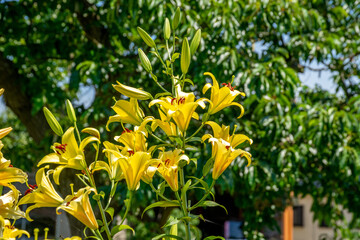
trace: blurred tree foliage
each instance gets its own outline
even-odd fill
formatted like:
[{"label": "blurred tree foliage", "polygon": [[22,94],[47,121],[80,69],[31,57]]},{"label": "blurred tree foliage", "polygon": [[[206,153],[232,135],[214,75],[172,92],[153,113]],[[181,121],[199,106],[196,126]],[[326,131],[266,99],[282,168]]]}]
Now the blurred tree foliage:
[{"label": "blurred tree foliage", "polygon": [[[222,82],[228,82],[234,74],[237,89],[245,91],[247,96],[243,101],[246,112],[239,124],[235,119],[238,113],[230,109],[219,117],[225,122],[235,124],[255,141],[251,148],[254,161],[247,169],[243,161],[236,161],[231,170],[226,171],[217,187],[219,193],[227,192],[231,194],[245,221],[245,229],[249,239],[255,238],[263,228],[276,226],[274,215],[290,203],[292,191],[297,196],[309,194],[315,199],[312,210],[319,221],[324,220],[336,229],[336,234],[351,236],[351,229],[358,227],[360,207],[359,179],[360,175],[360,83],[359,79],[360,47],[360,1],[292,0],[207,1],[119,0],[40,1],[30,0],[11,1],[1,0],[0,5],[0,87],[5,87],[5,102],[16,115],[8,114],[2,117],[5,125],[19,126],[19,119],[29,132],[13,136],[12,144],[7,143],[10,158],[17,164],[28,169],[42,157],[50,144],[46,125],[40,109],[46,105],[64,119],[64,102],[66,98],[72,99],[84,124],[100,128],[104,137],[112,138],[103,129],[108,117],[113,114],[110,107],[113,103],[112,96],[119,96],[111,87],[116,81],[157,91],[157,87],[139,64],[137,49],[141,46],[148,54],[150,49],[142,42],[135,29],[139,25],[160,42],[165,17],[171,17],[178,5],[183,10],[179,36],[187,36],[191,39],[198,28],[202,28],[202,41],[198,52],[194,57],[189,71],[198,87],[205,83],[204,72],[210,71]],[[297,75],[305,71],[330,71],[338,94],[332,94],[319,88],[313,89],[303,87]],[[344,209],[353,213],[354,219],[349,225],[342,225]],[[154,71],[158,73],[161,68],[160,63],[150,54]],[[204,158],[199,160],[199,173],[208,156],[204,148]],[[148,201],[153,197],[145,193],[136,195]],[[150,222],[155,220],[156,216],[148,216]],[[80,93],[86,96],[79,100]],[[192,89],[199,92],[201,88]],[[95,96],[92,102],[92,92]]]}]

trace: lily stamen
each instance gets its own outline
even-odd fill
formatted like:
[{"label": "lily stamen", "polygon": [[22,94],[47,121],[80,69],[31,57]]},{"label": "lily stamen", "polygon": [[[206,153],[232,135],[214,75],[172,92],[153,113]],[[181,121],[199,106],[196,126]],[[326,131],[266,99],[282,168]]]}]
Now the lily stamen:
[{"label": "lily stamen", "polygon": [[123,130],[122,134],[127,133],[129,133],[133,131],[128,129],[129,128],[124,128],[124,132]]},{"label": "lily stamen", "polygon": [[29,184],[28,187],[30,188],[26,190],[24,194],[25,195],[29,194],[30,193],[37,188],[37,185],[36,184],[32,185]]},{"label": "lily stamen", "polygon": [[234,91],[235,87],[231,86],[231,85],[230,81],[229,83],[223,83],[220,85],[227,87],[232,91]]},{"label": "lily stamen", "polygon": [[129,156],[131,156],[135,154],[134,150],[128,150]]},{"label": "lily stamen", "polygon": [[76,199],[77,199],[77,197],[73,197],[70,201],[66,203],[66,207],[67,205],[68,207],[71,202],[72,201]]}]

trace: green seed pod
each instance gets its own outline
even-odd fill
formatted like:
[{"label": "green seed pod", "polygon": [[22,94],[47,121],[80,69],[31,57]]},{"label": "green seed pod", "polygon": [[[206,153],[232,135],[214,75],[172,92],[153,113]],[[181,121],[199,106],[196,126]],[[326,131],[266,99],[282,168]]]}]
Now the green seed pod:
[{"label": "green seed pod", "polygon": [[148,33],[146,31],[139,27],[137,27],[137,30],[140,36],[143,40],[149,47],[153,47],[154,48],[156,47],[155,43]]},{"label": "green seed pod", "polygon": [[165,40],[168,40],[169,39],[171,34],[171,30],[170,23],[168,18],[165,19],[164,30],[164,36]]},{"label": "green seed pod", "polygon": [[75,111],[70,100],[67,99],[66,102],[66,108],[68,117],[72,123],[76,122],[77,120],[76,116]]},{"label": "green seed pod", "polygon": [[191,56],[189,44],[187,39],[186,37],[183,41],[182,45],[181,58],[181,69],[183,74],[185,74],[189,71],[188,70],[190,64]]},{"label": "green seed pod", "polygon": [[173,30],[175,30],[178,26],[180,22],[181,16],[180,9],[179,6],[176,10],[175,15],[174,13],[172,24]]},{"label": "green seed pod", "polygon": [[152,73],[152,67],[150,62],[148,58],[144,52],[139,48],[138,51],[140,60],[142,65],[146,71],[150,73],[151,71]]},{"label": "green seed pod", "polygon": [[50,110],[45,107],[43,107],[43,111],[47,121],[52,130],[59,136],[62,136],[63,134],[63,130],[59,123],[54,116],[50,111]]},{"label": "green seed pod", "polygon": [[198,29],[194,36],[194,37],[191,42],[190,47],[191,55],[193,55],[196,51],[199,46],[201,38],[201,29]]}]

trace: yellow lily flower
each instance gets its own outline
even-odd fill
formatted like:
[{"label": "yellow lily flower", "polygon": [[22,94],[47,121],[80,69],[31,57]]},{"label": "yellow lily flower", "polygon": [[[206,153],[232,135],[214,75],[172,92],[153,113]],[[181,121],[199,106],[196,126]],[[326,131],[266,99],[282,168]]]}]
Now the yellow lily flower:
[{"label": "yellow lily flower", "polygon": [[251,162],[251,154],[241,149],[235,149],[226,141],[222,139],[212,138],[210,138],[209,141],[212,145],[212,158],[214,158],[214,165],[212,174],[212,178],[216,181],[219,177],[226,169],[231,163],[234,159],[240,155],[242,158],[242,156],[246,157],[249,163]]},{"label": "yellow lily flower", "polygon": [[26,213],[26,217],[29,221],[33,221],[32,220],[29,215],[30,211],[36,208],[47,207],[56,207],[60,206],[63,202],[63,200],[55,190],[49,178],[49,174],[53,172],[52,170],[45,174],[46,167],[45,167],[38,170],[36,174],[36,186],[29,185],[30,188],[25,195],[25,196],[20,199],[19,205],[25,204],[29,204],[33,203],[35,204],[27,208]]},{"label": "yellow lily flower", "polygon": [[123,100],[118,100],[112,108],[116,113],[116,115],[109,117],[109,119],[106,125],[106,129],[109,131],[108,125],[113,122],[116,122],[129,123],[136,126],[140,126],[143,121],[144,115],[143,111],[139,108],[138,101],[134,98],[130,98],[130,100],[129,101]]},{"label": "yellow lily flower", "polygon": [[129,190],[132,191],[136,190],[138,188],[140,180],[144,173],[148,168],[148,166],[154,162],[155,161],[151,161],[151,157],[150,153],[146,152],[135,152],[132,156],[128,157],[120,158],[119,161],[120,166],[124,174],[124,177],[126,181]]},{"label": "yellow lily flower", "polygon": [[8,127],[6,128],[0,129],[0,139],[1,139],[6,136],[6,135],[12,131],[12,127]]},{"label": "yellow lily flower", "polygon": [[212,128],[214,136],[210,134],[205,134],[202,138],[203,143],[206,139],[213,138],[222,139],[229,143],[231,147],[235,148],[240,144],[246,141],[247,141],[251,144],[253,143],[252,139],[251,139],[245,135],[241,134],[235,134],[231,135],[229,134],[230,126],[228,126],[222,125],[221,127],[216,123],[212,121],[207,121],[206,124],[210,125]]},{"label": "yellow lily flower", "polygon": [[85,159],[84,152],[83,151],[86,145],[92,142],[100,142],[99,138],[92,136],[90,136],[84,139],[80,144],[80,146],[78,146],[74,133],[74,128],[70,127],[62,136],[62,143],[55,143],[52,147],[55,153],[48,154],[38,163],[38,167],[44,164],[56,164],[60,165],[55,169],[53,177],[56,184],[59,184],[59,179],[61,171],[65,168],[70,168],[78,170],[86,170],[87,166]]},{"label": "yellow lily flower", "polygon": [[152,95],[148,92],[122,84],[117,81],[117,84],[119,85],[112,85],[114,88],[116,90],[127,97],[136,99],[143,100],[151,99],[152,97]]},{"label": "yellow lily flower", "polygon": [[16,203],[18,199],[18,194],[11,190],[4,195],[0,197],[0,216],[5,217],[3,218],[14,219],[25,218],[25,213],[19,209]]},{"label": "yellow lily flower", "polygon": [[20,237],[24,234],[29,238],[30,238],[30,234],[27,231],[18,229],[13,226],[12,225],[9,220],[5,219],[4,220],[2,216],[0,216],[0,239],[14,240],[19,237]]},{"label": "yellow lily flower", "polygon": [[160,104],[160,115],[163,114],[162,112],[166,113],[166,118],[168,122],[172,118],[180,130],[181,134],[184,134],[188,127],[190,122],[191,118],[199,119],[199,115],[195,111],[198,106],[205,108],[205,103],[206,99],[202,98],[195,101],[195,95],[192,93],[185,93],[180,90],[180,85],[177,86],[177,98],[168,97],[163,97],[159,99],[156,99],[150,102],[149,107],[153,106],[155,104]]},{"label": "yellow lily flower", "polygon": [[107,141],[106,140],[103,144],[105,148],[104,152],[108,160],[108,163],[99,160],[95,162],[94,162],[90,165],[90,169],[94,172],[95,171],[104,170],[108,172],[110,180],[115,180],[113,181],[117,182],[123,179],[123,173],[120,167],[119,162],[119,157],[123,157],[119,150],[120,146],[115,145]]},{"label": "yellow lily flower", "polygon": [[2,153],[1,150],[4,146],[0,140],[0,186],[5,186],[10,188],[15,192],[13,193],[18,193],[17,189],[10,183],[16,182],[25,183],[27,180],[27,174],[20,169],[16,168],[11,165],[11,161],[4,158]]},{"label": "yellow lily flower", "polygon": [[70,238],[66,238],[63,240],[82,240],[82,238],[78,236],[74,236]]},{"label": "yellow lily flower", "polygon": [[239,95],[245,96],[245,93],[241,92],[237,90],[234,90],[234,86],[233,88],[230,83],[224,84],[226,83],[223,83],[224,87],[220,88],[218,83],[214,75],[208,72],[205,72],[204,75],[209,75],[212,79],[214,84],[206,83],[202,91],[204,95],[206,91],[211,88],[210,106],[208,112],[210,115],[215,113],[229,106],[236,106],[240,108],[241,112],[238,118],[242,117],[244,113],[244,109],[242,105],[232,101]]},{"label": "yellow lily flower", "polygon": [[148,167],[144,172],[142,177],[141,180],[148,184],[152,183],[153,177],[155,174],[157,170],[156,164],[149,166]]},{"label": "yellow lily flower", "polygon": [[176,149],[172,151],[162,152],[159,154],[159,158],[160,162],[158,166],[158,171],[161,175],[167,182],[172,190],[174,191],[178,191],[178,165],[181,160],[185,160],[188,164],[189,163],[189,159],[186,155],[182,154],[182,150],[178,149]]},{"label": "yellow lily flower", "polygon": [[61,209],[67,212],[72,215],[80,221],[89,228],[94,230],[98,228],[98,224],[89,200],[89,195],[91,191],[95,191],[95,189],[88,187],[80,189],[77,193],[70,195],[66,196],[64,203],[57,207],[56,211],[59,215],[59,209]]}]

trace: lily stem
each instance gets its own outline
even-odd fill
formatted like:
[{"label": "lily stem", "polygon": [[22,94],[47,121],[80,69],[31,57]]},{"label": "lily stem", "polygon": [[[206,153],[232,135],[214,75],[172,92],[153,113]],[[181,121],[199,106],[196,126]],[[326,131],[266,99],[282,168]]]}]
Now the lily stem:
[{"label": "lily stem", "polygon": [[[181,199],[183,207],[184,213],[184,217],[188,217],[190,216],[190,212],[188,206],[187,196],[186,193],[181,195],[184,196],[184,199]],[[186,238],[187,240],[191,240],[190,222],[189,221],[185,221],[186,225]],[[180,172],[180,180],[181,188],[183,188],[185,184],[184,170],[181,168],[179,172]]]},{"label": "lily stem", "polygon": [[166,197],[162,194],[161,195],[160,191],[156,190],[153,184],[151,183],[149,184],[153,191],[162,198],[167,201],[172,201]]},{"label": "lily stem", "polygon": [[[102,206],[100,199],[98,199],[96,200],[100,211],[103,222],[105,229],[105,231],[109,240],[111,240],[112,239],[108,224],[106,218],[105,214],[104,209]],[[93,176],[90,172],[88,168],[85,169],[86,174],[88,177],[90,181],[91,186],[95,189],[95,194],[98,194],[95,183]],[[97,152],[99,150],[98,148]]]},{"label": "lily stem", "polygon": [[104,240],[101,234],[97,228],[96,230],[92,230],[95,236],[96,235],[99,239]]},{"label": "lily stem", "polygon": [[125,220],[128,213],[131,207],[132,197],[133,199],[133,193],[134,193],[133,191],[129,191],[129,197],[127,205],[126,203],[127,207],[126,205],[126,210],[121,222],[120,225],[121,226]]},{"label": "lily stem", "polygon": [[76,122],[74,122],[74,126],[78,137],[79,145],[81,142],[81,138],[80,133],[77,126]]},{"label": "lily stem", "polygon": [[199,128],[189,137],[184,141],[186,142],[190,140],[204,127],[205,123],[203,122]]},{"label": "lily stem", "polygon": [[212,188],[214,187],[216,181],[214,180],[213,180],[211,185],[208,190],[204,195],[201,200],[194,205],[189,209],[191,211],[198,207],[207,197],[210,193]]}]

